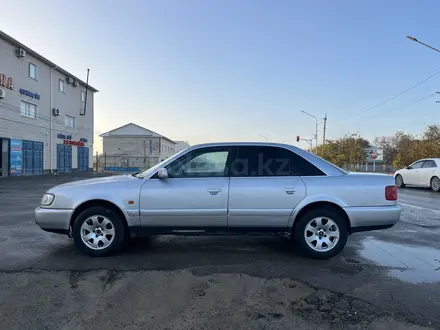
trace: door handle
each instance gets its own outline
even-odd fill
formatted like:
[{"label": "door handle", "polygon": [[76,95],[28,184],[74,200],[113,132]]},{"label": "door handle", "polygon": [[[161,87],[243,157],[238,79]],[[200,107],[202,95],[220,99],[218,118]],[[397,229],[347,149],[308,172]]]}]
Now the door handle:
[{"label": "door handle", "polygon": [[220,191],[220,189],[208,189],[208,192],[212,195],[217,195]]},{"label": "door handle", "polygon": [[296,192],[296,188],[291,187],[293,188],[288,187],[290,188],[285,188],[285,192],[290,195],[294,194]]}]

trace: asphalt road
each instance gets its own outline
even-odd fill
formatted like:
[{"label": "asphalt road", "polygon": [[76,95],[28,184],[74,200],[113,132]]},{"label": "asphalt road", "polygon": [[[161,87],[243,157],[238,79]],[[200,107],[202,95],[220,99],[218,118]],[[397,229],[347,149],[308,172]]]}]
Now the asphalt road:
[{"label": "asphalt road", "polygon": [[116,256],[105,258],[90,258],[79,253],[67,237],[41,231],[35,224],[32,213],[46,189],[60,183],[83,178],[75,175],[0,179],[0,325],[5,329],[87,329],[91,328],[206,329],[261,329],[306,328],[399,329],[440,328],[440,299],[440,242],[438,238],[440,223],[440,195],[425,189],[403,189],[399,191],[403,210],[401,221],[391,229],[351,235],[344,251],[334,259],[326,261],[309,260],[299,257],[286,239],[274,237],[182,237],[167,236],[135,241],[123,252]]}]

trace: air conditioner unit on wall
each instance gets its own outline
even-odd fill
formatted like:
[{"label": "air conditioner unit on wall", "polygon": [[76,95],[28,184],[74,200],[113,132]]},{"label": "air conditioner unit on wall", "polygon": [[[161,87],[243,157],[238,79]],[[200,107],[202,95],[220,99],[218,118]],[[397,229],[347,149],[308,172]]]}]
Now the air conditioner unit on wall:
[{"label": "air conditioner unit on wall", "polygon": [[0,99],[4,99],[6,96],[6,91],[4,89],[0,89]]},{"label": "air conditioner unit on wall", "polygon": [[69,84],[73,82],[73,79],[70,77],[66,77],[66,83]]},{"label": "air conditioner unit on wall", "polygon": [[19,57],[25,57],[26,55],[26,51],[23,49],[20,48],[16,49],[16,56]]},{"label": "air conditioner unit on wall", "polygon": [[60,114],[60,110],[56,108],[53,108],[52,111],[53,116],[59,116]]}]

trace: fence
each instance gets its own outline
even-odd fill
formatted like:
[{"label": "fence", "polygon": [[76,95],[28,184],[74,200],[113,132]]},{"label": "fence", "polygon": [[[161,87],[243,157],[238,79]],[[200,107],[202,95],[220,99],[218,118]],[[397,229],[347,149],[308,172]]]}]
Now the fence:
[{"label": "fence", "polygon": [[160,160],[159,157],[140,157],[125,155],[109,155],[104,154],[100,155],[95,155],[94,166],[95,171],[100,172],[123,172],[132,173],[141,171],[149,168],[159,163]]},{"label": "fence", "polygon": [[373,164],[371,163],[367,164],[363,163],[365,164],[355,164],[342,166],[342,168],[348,171],[367,172],[390,173],[394,173],[395,169],[392,165],[380,164]]}]

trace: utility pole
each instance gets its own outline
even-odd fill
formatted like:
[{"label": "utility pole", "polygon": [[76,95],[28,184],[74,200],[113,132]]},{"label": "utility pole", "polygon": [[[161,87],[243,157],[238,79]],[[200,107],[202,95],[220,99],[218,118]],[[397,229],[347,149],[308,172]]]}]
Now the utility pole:
[{"label": "utility pole", "polygon": [[323,125],[323,136],[322,151],[321,156],[324,157],[325,152],[326,130],[327,114],[324,115],[326,116],[322,119],[324,120]]},{"label": "utility pole", "polygon": [[146,165],[147,156],[146,153],[147,153],[146,148],[146,140],[143,141],[144,153],[144,161],[143,159],[144,166],[143,164],[145,170],[147,168]]}]

